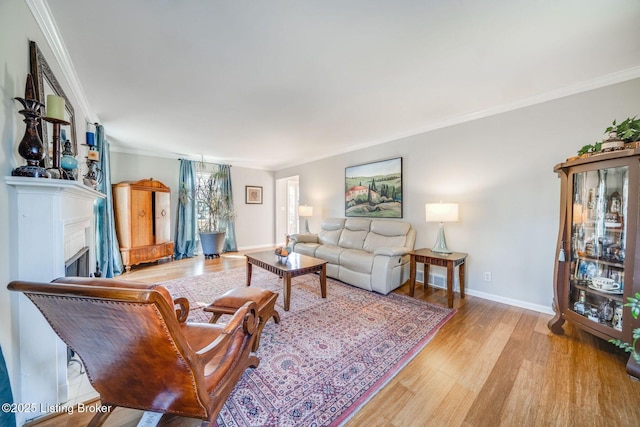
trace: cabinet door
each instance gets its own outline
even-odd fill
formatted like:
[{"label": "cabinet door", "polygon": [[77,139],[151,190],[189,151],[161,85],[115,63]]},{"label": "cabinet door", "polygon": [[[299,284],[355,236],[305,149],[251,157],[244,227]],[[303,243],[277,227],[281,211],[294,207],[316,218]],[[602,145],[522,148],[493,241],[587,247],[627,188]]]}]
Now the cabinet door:
[{"label": "cabinet door", "polygon": [[154,244],[153,225],[152,192],[143,190],[131,189],[131,225],[132,247],[136,247],[150,245]]},{"label": "cabinet door", "polygon": [[572,193],[573,201],[571,208],[571,264],[568,309],[607,329],[611,328],[609,334],[616,335],[615,331],[622,331],[623,295],[626,287],[632,288],[632,277],[625,277],[626,233],[627,229],[629,170],[629,166],[618,166],[575,173],[572,176],[573,189]]},{"label": "cabinet door", "polygon": [[170,193],[164,192],[155,192],[155,243],[158,244],[171,241],[170,232]]}]

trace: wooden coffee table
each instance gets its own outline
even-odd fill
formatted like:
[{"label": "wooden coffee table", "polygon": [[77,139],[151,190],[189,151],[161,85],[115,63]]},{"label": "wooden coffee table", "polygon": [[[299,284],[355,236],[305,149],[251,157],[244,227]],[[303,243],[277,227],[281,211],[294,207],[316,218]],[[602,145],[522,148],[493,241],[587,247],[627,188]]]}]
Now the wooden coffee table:
[{"label": "wooden coffee table", "polygon": [[272,250],[246,254],[247,280],[246,285],[250,287],[252,274],[252,266],[254,265],[278,275],[283,278],[284,290],[284,310],[288,312],[290,307],[291,285],[291,279],[298,276],[316,272],[320,272],[320,286],[322,298],[326,298],[326,267],[327,261],[320,259],[296,253],[291,253],[286,260],[281,262],[276,254]]}]

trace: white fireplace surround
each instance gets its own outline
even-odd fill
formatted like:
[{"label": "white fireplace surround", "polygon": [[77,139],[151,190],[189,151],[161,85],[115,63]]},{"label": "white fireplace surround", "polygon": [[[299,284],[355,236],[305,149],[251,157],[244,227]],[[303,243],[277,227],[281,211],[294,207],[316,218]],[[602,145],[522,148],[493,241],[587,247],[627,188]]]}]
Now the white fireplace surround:
[{"label": "white fireplace surround", "polygon": [[[65,262],[85,247],[89,247],[89,259],[90,271],[94,272],[96,263],[94,201],[106,196],[76,181],[18,177],[4,177],[10,188],[10,229],[12,280],[48,282],[59,277],[65,276]],[[12,293],[11,298],[12,315],[13,357],[17,361],[14,376],[18,380],[14,385],[14,398],[16,402],[35,404],[37,408],[64,403],[68,398],[67,369],[67,346],[58,338],[37,308],[22,294]],[[18,420],[18,425],[27,420],[44,414],[37,412],[23,415],[25,420]]]}]

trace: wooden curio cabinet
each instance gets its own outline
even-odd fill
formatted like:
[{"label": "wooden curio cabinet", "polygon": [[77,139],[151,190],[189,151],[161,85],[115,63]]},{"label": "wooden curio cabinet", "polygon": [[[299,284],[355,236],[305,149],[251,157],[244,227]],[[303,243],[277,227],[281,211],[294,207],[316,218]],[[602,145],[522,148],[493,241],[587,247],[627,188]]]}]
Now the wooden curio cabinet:
[{"label": "wooden curio cabinet", "polygon": [[[633,342],[632,330],[638,327],[638,321],[633,318],[629,307],[623,307],[628,298],[640,291],[639,193],[640,187],[640,149],[629,149],[580,158],[557,165],[554,169],[561,179],[560,225],[554,273],[554,308],[556,315],[547,325],[556,334],[563,334],[562,324],[566,321],[603,339],[620,339],[629,343]],[[627,365],[627,373],[640,379],[640,368],[631,356]]]},{"label": "wooden curio cabinet", "polygon": [[114,205],[116,228],[123,264],[129,272],[132,265],[148,262],[156,261],[162,258],[173,256],[174,246],[170,234],[170,189],[161,182],[149,178],[134,182],[121,182],[112,186]]}]

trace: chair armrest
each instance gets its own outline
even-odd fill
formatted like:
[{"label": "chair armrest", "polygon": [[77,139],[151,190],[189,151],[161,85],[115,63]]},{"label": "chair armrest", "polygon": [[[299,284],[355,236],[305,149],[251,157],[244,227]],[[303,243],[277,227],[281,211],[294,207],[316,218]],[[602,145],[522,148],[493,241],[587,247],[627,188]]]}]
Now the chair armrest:
[{"label": "chair armrest", "polygon": [[189,305],[189,301],[185,298],[182,297],[174,299],[174,305],[177,306],[175,310],[177,319],[179,323],[183,323],[187,320],[189,313],[190,308]]},{"label": "chair armrest", "polygon": [[241,307],[235,313],[217,338],[207,346],[196,352],[203,363],[207,363],[222,351],[224,351],[223,347],[227,345],[227,341],[231,340],[240,329],[243,335],[253,335],[257,328],[258,323],[257,306],[254,302],[248,301]]},{"label": "chair armrest", "polygon": [[406,247],[379,247],[381,248],[377,248],[374,252],[374,255],[395,256],[403,256],[408,254],[412,250]]},{"label": "chair armrest", "polygon": [[292,244],[299,243],[317,243],[319,242],[317,234],[307,233],[301,233],[299,234],[294,234],[290,235],[290,240],[294,243]]},{"label": "chair armrest", "polygon": [[257,306],[253,301],[247,301],[244,305],[239,308],[228,323],[225,325],[223,333],[226,334],[231,334],[242,325],[243,330],[250,335],[254,333],[258,325],[259,320]]}]

